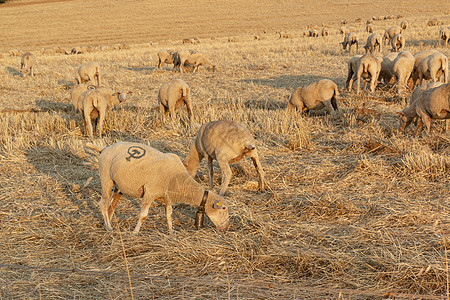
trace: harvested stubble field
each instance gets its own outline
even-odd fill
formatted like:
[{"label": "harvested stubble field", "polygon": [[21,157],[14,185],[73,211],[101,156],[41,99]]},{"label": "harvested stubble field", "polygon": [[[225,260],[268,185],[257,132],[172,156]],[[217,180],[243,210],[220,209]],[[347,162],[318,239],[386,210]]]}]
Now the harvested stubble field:
[{"label": "harvested stubble field", "polygon": [[[178,3],[155,4],[147,1],[10,1],[0,5],[0,67],[0,298],[89,299],[151,298],[178,299],[377,299],[385,297],[435,299],[448,298],[449,273],[446,253],[449,246],[450,135],[444,131],[444,122],[433,122],[432,136],[399,134],[396,112],[405,107],[405,97],[398,97],[393,89],[379,88],[374,95],[349,93],[343,89],[350,55],[340,49],[339,19],[348,19],[357,29],[361,41],[366,41],[365,20],[373,16],[402,14],[404,18],[374,21],[375,32],[380,32],[404,19],[409,21],[406,49],[413,53],[434,47],[449,56],[450,50],[436,43],[438,27],[426,27],[426,21],[435,17],[450,25],[449,6],[443,1],[432,1],[425,8],[422,1],[381,1],[370,5],[360,2],[284,1],[278,6],[276,1],[230,2],[187,1],[187,6],[198,6],[204,9],[178,9]],[[106,118],[106,136],[93,143],[108,145],[118,141],[137,141],[185,157],[200,125],[210,120],[229,119],[246,124],[255,137],[269,188],[264,192],[257,192],[256,172],[249,160],[233,166],[233,176],[225,198],[230,202],[231,228],[227,233],[217,232],[209,221],[206,228],[198,231],[193,226],[195,208],[179,204],[174,210],[174,235],[168,235],[163,206],[153,207],[138,236],[131,236],[139,211],[139,199],[123,197],[117,207],[113,222],[114,232],[106,232],[97,204],[101,196],[95,156],[86,151],[85,145],[90,139],[82,135],[82,118],[72,111],[69,97],[75,68],[86,61],[97,61],[102,67],[103,84],[116,89],[128,88],[135,92],[129,101],[116,107]],[[328,77],[338,84],[341,92],[339,112],[289,116],[285,114],[287,100],[294,88]],[[183,108],[180,113],[180,121],[173,124],[161,118],[157,109],[157,93],[160,85],[173,78],[182,78],[191,86],[195,117],[192,127],[187,126],[187,114]],[[177,73],[167,66],[157,71],[157,52],[165,48],[179,50],[189,48],[205,52],[217,66],[217,72]],[[112,44],[129,43],[130,50],[115,50],[77,55],[40,55],[40,48]],[[12,48],[31,51],[37,55],[37,75],[23,79],[18,72],[20,58],[7,55]],[[329,25],[331,36],[305,39],[301,35],[307,24],[320,25],[323,21]],[[208,180],[204,161],[196,179],[206,188]],[[198,45],[182,45],[181,38],[201,37]],[[278,40],[277,29],[290,31],[294,38]],[[98,23],[84,15],[85,11],[98,14],[103,22]],[[214,191],[218,190],[221,176],[216,174]],[[227,43],[228,36],[237,36],[237,43]],[[312,2],[328,10],[310,8]],[[261,35],[263,40],[253,40],[254,33]],[[389,47],[383,47],[383,56],[389,52]]]}]

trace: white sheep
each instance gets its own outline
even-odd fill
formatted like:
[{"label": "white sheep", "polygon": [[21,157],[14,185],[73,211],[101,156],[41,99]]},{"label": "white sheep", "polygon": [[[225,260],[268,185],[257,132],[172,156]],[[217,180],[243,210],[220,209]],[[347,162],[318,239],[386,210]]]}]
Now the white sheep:
[{"label": "white sheep", "polygon": [[89,89],[95,89],[96,87],[92,85],[84,84],[76,84],[78,85],[74,85],[71,90],[71,98],[74,110],[77,112],[81,112],[82,108],[82,98],[81,101],[79,100],[81,94],[82,94]]},{"label": "white sheep", "polygon": [[346,84],[345,86],[348,91],[351,91],[352,89],[353,81],[357,80],[356,79],[357,65],[358,67],[359,59],[363,56],[361,55],[357,55],[352,57],[351,57],[348,62],[348,70]]},{"label": "white sheep", "polygon": [[396,25],[386,29],[383,36],[383,41],[385,45],[386,43],[386,41],[390,43],[391,39],[397,34],[398,34],[402,33],[402,29],[400,26]]},{"label": "white sheep", "polygon": [[403,50],[405,46],[406,40],[403,34],[396,34],[391,40],[390,42],[392,47],[392,50],[395,52],[399,52]]},{"label": "white sheep", "polygon": [[381,52],[382,44],[382,38],[380,34],[378,33],[372,33],[367,39],[366,45],[363,47],[366,49],[366,53],[368,52],[372,53],[376,50],[378,49],[379,52]]},{"label": "white sheep", "polygon": [[346,34],[344,38],[344,41],[339,44],[342,44],[344,50],[346,50],[347,46],[349,47],[348,51],[350,52],[351,50],[351,46],[354,44],[356,44],[356,51],[358,51],[358,37],[356,33],[355,32],[351,32],[347,34]]},{"label": "white sheep", "polygon": [[86,83],[90,81],[91,81],[93,84],[95,79],[97,79],[97,86],[100,86],[100,67],[98,63],[94,62],[89,62],[80,66],[76,71],[76,80],[78,84],[82,83]]},{"label": "white sheep", "polygon": [[34,76],[34,73],[35,57],[32,53],[28,52],[25,52],[21,57],[21,59],[20,70],[23,77],[26,77],[28,73],[32,76]]},{"label": "white sheep", "polygon": [[193,72],[198,71],[199,66],[204,65],[208,67],[209,69],[214,71],[216,68],[204,54],[202,53],[191,50],[185,50],[178,52],[175,63],[175,67],[182,73],[183,73],[183,68],[185,64],[189,64],[194,65],[194,67]]},{"label": "white sheep", "polygon": [[88,90],[93,89],[97,89],[102,95],[105,99],[107,104],[107,110],[112,110],[113,107],[118,104],[126,101],[128,96],[132,94],[132,92],[128,90],[121,90],[115,92],[109,88],[104,87],[98,88],[92,85],[81,84],[74,86],[71,93],[72,103],[74,107],[75,111],[81,111],[83,106],[83,97],[81,97],[82,93]]},{"label": "white sheep", "polygon": [[322,28],[321,35],[324,36],[328,36],[329,34],[329,29],[327,27],[323,27],[325,28]]},{"label": "white sheep", "polygon": [[133,197],[142,197],[141,208],[137,224],[132,234],[138,234],[143,223],[147,217],[149,209],[153,202],[157,201],[165,206],[166,215],[169,234],[173,233],[172,216],[173,204],[182,203],[199,207],[199,212],[201,208],[219,230],[227,230],[229,226],[229,215],[226,200],[214,193],[205,191],[188,173],[177,155],[170,153],[162,153],[153,148],[143,144],[126,142],[119,142],[107,147],[98,146],[88,143],[86,146],[99,152],[99,173],[102,191],[102,196],[99,205],[107,230],[112,230],[111,219],[117,204],[123,194]]},{"label": "white sheep", "polygon": [[395,77],[397,88],[398,94],[404,91],[408,82],[409,78],[410,78],[414,68],[414,57],[411,52],[405,50],[405,51],[400,52],[393,62],[393,73]]},{"label": "white sheep", "polygon": [[246,156],[251,158],[259,176],[259,189],[264,191],[264,172],[260,163],[255,140],[247,128],[243,125],[234,121],[220,120],[203,124],[199,130],[194,143],[189,153],[185,159],[184,164],[189,174],[194,177],[200,162],[205,157],[208,163],[209,185],[211,189],[213,185],[213,160],[216,159],[222,172],[222,183],[219,195],[224,195],[230,181],[232,174],[229,163],[236,163]]},{"label": "white sheep", "polygon": [[173,50],[165,50],[165,49],[158,52],[158,64],[157,68],[160,69],[161,69],[164,63],[173,64],[176,58],[177,54],[177,52]]},{"label": "white sheep", "polygon": [[[83,115],[84,119],[84,133],[89,135],[92,140],[93,134],[98,129],[98,136],[102,137],[103,123],[106,115],[107,105],[106,99],[102,95],[97,89],[91,89],[93,90],[88,90],[79,96],[83,99],[81,111]],[[94,130],[92,124],[92,119],[94,122]]]},{"label": "white sheep", "polygon": [[369,86],[372,94],[374,94],[375,89],[377,80],[378,80],[379,74],[381,70],[381,60],[383,59],[378,59],[373,55],[369,53],[366,53],[357,61],[356,72],[357,94],[359,94],[360,88],[360,82],[361,78],[365,79],[363,84],[366,85],[366,80],[370,77],[370,82]]},{"label": "white sheep", "polygon": [[174,80],[167,82],[161,86],[159,90],[158,97],[158,104],[160,105],[160,109],[161,113],[165,115],[169,112],[173,123],[177,112],[185,103],[188,114],[189,121],[191,122],[192,116],[192,105],[190,95],[190,89],[186,82],[180,79],[174,79]]},{"label": "white sheep", "polygon": [[367,23],[366,26],[366,32],[371,33],[373,33],[373,25],[369,23]]},{"label": "white sheep", "polygon": [[417,74],[420,81],[419,85],[423,85],[422,84],[423,79],[430,79],[434,82],[438,81],[442,74],[444,77],[443,82],[446,83],[448,82],[448,59],[443,53],[437,52],[439,53],[434,53],[422,59],[419,63],[417,67]]},{"label": "white sheep", "polygon": [[450,40],[450,27],[446,27],[448,28],[442,28],[439,32],[439,39],[440,43],[441,43],[445,46],[447,46]]},{"label": "white sheep", "polygon": [[348,26],[341,26],[339,29],[339,34],[341,34],[345,36],[346,35],[351,32],[356,32],[356,29],[354,27]]},{"label": "white sheep", "polygon": [[409,24],[407,20],[403,20],[400,25],[400,26],[404,32],[405,30],[406,32],[407,27],[408,29]]},{"label": "white sheep", "polygon": [[289,33],[284,31],[279,31],[275,32],[279,35],[279,39],[284,38],[292,38],[292,34]]},{"label": "white sheep", "polygon": [[332,81],[328,79],[323,79],[319,81],[312,83],[305,87],[299,87],[294,91],[289,100],[286,110],[290,112],[297,110],[301,112],[318,109],[326,108],[330,113],[335,110],[338,110],[337,99],[339,93],[337,85]]},{"label": "white sheep", "polygon": [[393,84],[395,81],[394,73],[393,68],[394,60],[397,58],[398,54],[397,52],[391,52],[383,57],[381,63],[381,68],[378,80],[380,81],[382,80],[385,85],[389,84]]},{"label": "white sheep", "polygon": [[434,18],[432,19],[427,22],[427,26],[435,26],[442,25],[443,23],[443,22],[438,20],[437,18]]},{"label": "white sheep", "polygon": [[421,90],[414,92],[414,98],[410,100],[410,106],[397,113],[400,117],[400,122],[399,131],[404,132],[406,128],[416,117],[420,118],[414,136],[415,136],[424,123],[427,129],[427,134],[430,135],[431,131],[431,119],[446,119],[446,130],[449,130],[450,108],[450,84],[445,84],[433,83],[435,84],[426,85],[419,88]]}]

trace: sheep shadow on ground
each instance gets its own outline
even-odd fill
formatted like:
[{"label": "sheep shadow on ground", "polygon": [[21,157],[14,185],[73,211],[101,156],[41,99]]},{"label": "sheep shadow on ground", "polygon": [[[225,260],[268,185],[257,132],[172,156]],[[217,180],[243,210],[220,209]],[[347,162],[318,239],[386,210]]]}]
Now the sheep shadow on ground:
[{"label": "sheep shadow on ground", "polygon": [[245,101],[244,102],[244,106],[247,108],[251,109],[272,110],[276,110],[285,109],[287,101],[281,102],[283,101],[279,101],[272,99],[256,100],[258,99],[250,99]]},{"label": "sheep shadow on ground", "polygon": [[72,104],[68,103],[64,103],[56,102],[40,99],[36,99],[35,102],[36,106],[38,107],[40,111],[45,112],[50,112],[67,113],[72,112],[73,109]]},{"label": "sheep shadow on ground", "polygon": [[11,74],[13,76],[21,76],[21,72],[20,74],[19,70],[16,69],[11,67],[6,67],[7,72]]},{"label": "sheep shadow on ground", "polygon": [[430,47],[437,47],[439,44],[437,40],[425,39],[421,39],[423,40],[407,40],[406,43],[405,47],[413,46],[416,47],[426,47],[427,49]]},{"label": "sheep shadow on ground", "polygon": [[119,68],[131,71],[140,72],[149,72],[151,73],[157,69],[156,67],[133,67],[119,66]]},{"label": "sheep shadow on ground", "polygon": [[281,75],[281,76],[269,78],[270,79],[246,79],[241,81],[252,84],[263,85],[275,88],[284,88],[288,90],[292,90],[298,87],[303,87],[308,85],[314,82],[316,82],[322,79],[329,79],[339,85],[343,86],[345,83],[345,78],[341,77],[335,78],[328,78],[323,76],[313,75]]}]

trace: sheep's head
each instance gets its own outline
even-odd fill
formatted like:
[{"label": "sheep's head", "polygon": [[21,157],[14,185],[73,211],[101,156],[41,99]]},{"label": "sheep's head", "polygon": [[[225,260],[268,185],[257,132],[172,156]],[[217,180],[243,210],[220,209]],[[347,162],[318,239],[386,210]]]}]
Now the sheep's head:
[{"label": "sheep's head", "polygon": [[413,118],[408,117],[405,113],[405,110],[403,110],[401,111],[396,113],[400,118],[399,131],[403,133],[404,133],[406,129],[412,121]]},{"label": "sheep's head", "polygon": [[118,99],[120,103],[125,102],[127,100],[127,96],[132,94],[132,92],[130,91],[120,91],[113,93],[112,96],[117,96]]},{"label": "sheep's head", "polygon": [[222,197],[210,191],[208,197],[205,207],[205,213],[216,227],[218,229],[223,231],[227,231],[229,227],[229,215],[228,208],[226,200]]}]

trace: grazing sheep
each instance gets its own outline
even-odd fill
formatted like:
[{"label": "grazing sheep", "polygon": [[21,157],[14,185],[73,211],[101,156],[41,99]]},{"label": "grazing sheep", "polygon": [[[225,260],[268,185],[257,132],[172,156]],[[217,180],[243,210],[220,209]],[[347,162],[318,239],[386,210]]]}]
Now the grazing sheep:
[{"label": "grazing sheep", "polygon": [[212,192],[205,191],[188,173],[177,155],[170,153],[162,153],[153,148],[143,144],[126,142],[119,142],[107,147],[99,146],[88,143],[86,146],[99,152],[99,173],[102,191],[102,196],[99,205],[107,230],[112,230],[111,219],[117,204],[123,194],[133,197],[142,197],[141,209],[138,221],[132,234],[138,234],[141,226],[148,215],[149,208],[155,200],[159,202],[165,206],[166,215],[169,234],[173,234],[172,217],[172,205],[182,203],[194,206],[199,206],[199,211],[202,209],[219,230],[228,230],[229,225],[228,208],[225,199]]},{"label": "grazing sheep", "polygon": [[367,23],[366,26],[366,32],[371,33],[373,33],[373,25],[369,23]]},{"label": "grazing sheep", "polygon": [[194,44],[199,44],[200,42],[199,38],[194,38],[190,39],[183,39],[182,42],[184,44],[189,44],[187,43]]},{"label": "grazing sheep", "polygon": [[356,29],[354,27],[346,26],[341,26],[339,29],[339,34],[341,34],[345,36],[346,35],[351,32],[356,32]]},{"label": "grazing sheep", "polygon": [[34,55],[32,53],[28,52],[25,52],[21,57],[20,71],[23,77],[26,77],[28,73],[32,76],[34,76],[34,70],[35,60],[36,60]]},{"label": "grazing sheep", "polygon": [[369,52],[373,54],[373,53],[378,47],[378,51],[381,52],[382,44],[382,38],[380,34],[378,33],[372,33],[368,38],[365,46],[363,47],[366,49],[366,53]]},{"label": "grazing sheep", "polygon": [[438,81],[442,74],[444,75],[444,83],[448,83],[448,59],[443,53],[437,52],[439,53],[434,53],[426,57],[420,61],[417,67],[417,74],[420,81],[419,85],[423,85],[422,84],[423,79],[429,80],[430,79],[434,82]]},{"label": "grazing sheep", "polygon": [[[97,89],[86,90],[83,94],[79,95],[83,100],[82,104],[81,109],[84,119],[84,133],[89,135],[92,140],[94,131],[97,131],[97,125],[98,127],[98,136],[101,137],[102,136],[103,122],[105,118],[106,114],[107,106],[106,99],[102,95]],[[92,119],[94,122],[94,130],[92,124]]]},{"label": "grazing sheep", "polygon": [[436,18],[434,18],[432,19],[427,22],[427,26],[436,26],[444,24]]},{"label": "grazing sheep", "polygon": [[161,114],[166,115],[169,111],[173,123],[178,110],[185,104],[188,114],[189,122],[193,121],[192,120],[192,106],[190,96],[190,89],[186,82],[180,79],[174,79],[174,80],[167,82],[161,86],[159,90],[158,97],[158,101],[160,108]]},{"label": "grazing sheep", "polygon": [[329,34],[329,29],[326,27],[324,27],[321,32],[321,35],[324,36],[328,36]]},{"label": "grazing sheep", "polygon": [[176,69],[177,67],[182,74],[183,72],[183,68],[185,64],[190,64],[194,65],[194,67],[193,72],[198,71],[199,66],[203,65],[207,66],[210,70],[214,71],[216,68],[204,54],[202,53],[191,50],[184,50],[179,52],[175,61],[175,63]]},{"label": "grazing sheep", "polygon": [[399,52],[403,50],[405,46],[406,40],[403,34],[397,34],[393,37],[392,38],[390,42],[391,42],[392,50],[395,52]]},{"label": "grazing sheep", "polygon": [[395,80],[393,68],[394,60],[397,58],[398,54],[397,52],[391,52],[383,57],[381,63],[381,68],[378,80],[380,81],[382,80],[384,84],[385,85],[390,84],[394,84]]},{"label": "grazing sheep", "polygon": [[263,37],[259,35],[254,35],[254,40],[263,40]]},{"label": "grazing sheep", "polygon": [[81,93],[82,94],[89,89],[95,89],[96,87],[92,85],[84,84],[77,84],[72,87],[71,94],[72,103],[75,111],[77,112],[81,112],[82,110],[82,106],[83,98],[80,98]]},{"label": "grazing sheep", "polygon": [[[360,82],[361,76],[363,79],[368,79],[370,76],[370,90],[373,95],[375,90],[377,80],[379,76],[381,69],[381,62],[373,55],[369,53],[365,53],[359,60],[357,66],[356,74],[357,90],[357,94],[359,94],[360,88]],[[366,81],[364,80],[364,85],[366,85]]]},{"label": "grazing sheep", "polygon": [[279,36],[279,39],[284,38],[291,38],[293,37],[292,34],[289,33],[285,31],[278,31],[276,32]]},{"label": "grazing sheep", "polygon": [[310,36],[313,37],[318,37],[319,35],[319,31],[317,29],[314,29],[310,30]]},{"label": "grazing sheep", "polygon": [[328,79],[322,79],[322,80],[312,83],[305,87],[299,87],[294,91],[289,100],[286,110],[290,112],[297,110],[301,112],[318,109],[326,108],[330,113],[334,110],[338,110],[337,99],[339,95],[338,88],[336,84],[332,81]]},{"label": "grazing sheep", "polygon": [[158,64],[157,68],[160,69],[161,69],[164,63],[173,64],[175,69],[175,65],[174,62],[176,58],[177,52],[172,50],[165,50],[165,49],[158,52]]},{"label": "grazing sheep", "polygon": [[431,119],[446,119],[446,130],[449,130],[450,108],[450,84],[431,83],[415,89],[410,100],[410,106],[397,113],[400,117],[400,122],[399,131],[404,132],[407,127],[417,116],[420,120],[415,131],[414,136],[415,136],[424,123],[427,129],[427,134],[430,135],[431,131]]},{"label": "grazing sheep", "polygon": [[414,69],[412,77],[413,83],[412,88],[415,87],[419,78],[417,68],[421,60],[430,55],[434,53],[439,53],[439,51],[432,49],[430,50],[424,50],[419,52],[415,54],[414,55],[415,60]]},{"label": "grazing sheep", "polygon": [[73,54],[81,54],[85,53],[85,51],[83,47],[81,47],[77,46],[77,47],[72,48],[70,53]]},{"label": "grazing sheep", "polygon": [[450,27],[446,27],[448,28],[442,28],[439,33],[439,37],[440,43],[441,43],[445,46],[447,46],[450,40]]},{"label": "grazing sheep", "polygon": [[98,63],[94,62],[89,62],[82,65],[77,69],[76,74],[76,80],[78,84],[82,83],[86,83],[90,81],[93,83],[95,78],[97,79],[97,86],[100,86],[100,67]]},{"label": "grazing sheep", "polygon": [[9,51],[10,56],[22,56],[23,54],[23,52],[16,49],[13,49]]},{"label": "grazing sheep", "polygon": [[409,24],[407,20],[403,20],[400,25],[400,26],[404,32],[405,30],[406,32],[407,27],[408,29]]},{"label": "grazing sheep", "polygon": [[228,37],[228,42],[236,42],[239,40],[235,37]]},{"label": "grazing sheep", "polygon": [[349,53],[351,50],[351,46],[354,44],[356,44],[356,51],[358,51],[358,38],[356,33],[355,32],[351,32],[344,36],[344,41],[340,43],[343,47],[343,50],[346,50],[348,44],[349,49],[348,50]]},{"label": "grazing sheep", "polygon": [[383,42],[386,46],[386,40],[389,44],[391,40],[396,34],[398,34],[402,33],[402,29],[400,26],[396,25],[397,26],[393,26],[385,30],[383,37]]},{"label": "grazing sheep", "polygon": [[409,78],[410,78],[414,68],[414,57],[411,52],[405,50],[405,51],[400,52],[393,62],[393,73],[395,77],[397,88],[397,93],[402,93],[406,88]]},{"label": "grazing sheep", "polygon": [[348,73],[345,87],[349,91],[353,90],[352,89],[353,81],[356,80],[357,64],[358,66],[359,60],[362,56],[363,55],[357,55],[352,57],[351,57],[348,62]]},{"label": "grazing sheep", "polygon": [[211,189],[213,185],[213,160],[216,159],[222,172],[222,183],[219,195],[224,195],[230,181],[232,174],[229,163],[237,163],[245,156],[251,158],[259,176],[259,189],[264,191],[264,172],[259,161],[255,140],[247,128],[243,125],[234,121],[220,120],[203,124],[199,130],[194,143],[189,153],[185,159],[184,164],[189,174],[194,177],[200,162],[205,157],[208,163],[209,185]]}]

